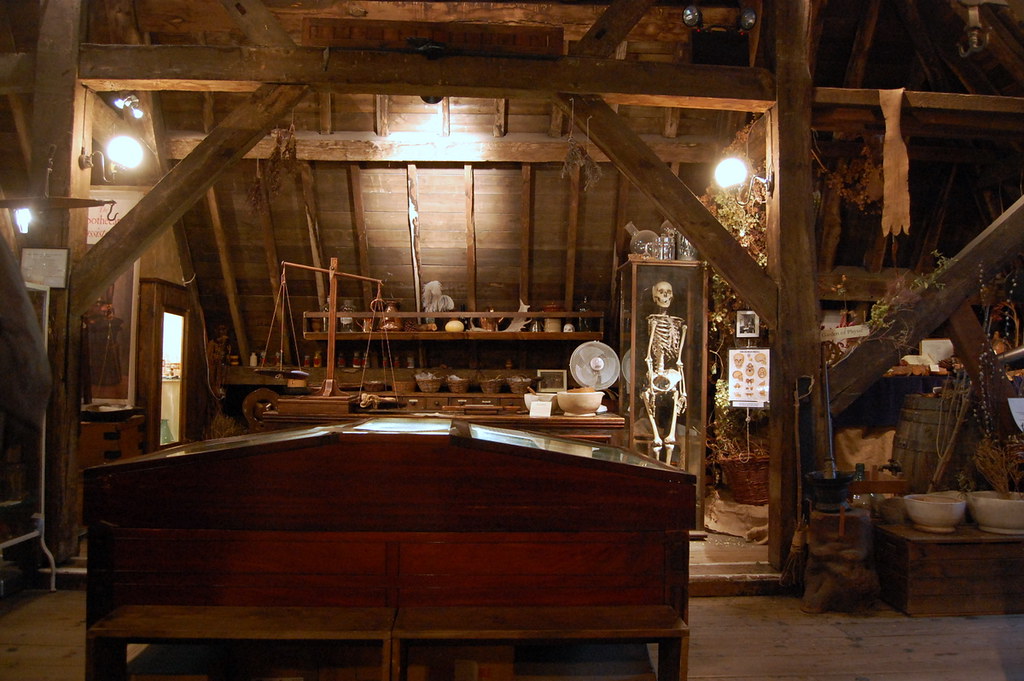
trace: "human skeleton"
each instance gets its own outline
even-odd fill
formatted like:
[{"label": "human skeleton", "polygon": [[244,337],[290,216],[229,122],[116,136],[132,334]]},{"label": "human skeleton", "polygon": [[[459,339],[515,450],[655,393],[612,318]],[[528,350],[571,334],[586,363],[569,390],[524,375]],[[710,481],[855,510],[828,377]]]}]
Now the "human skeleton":
[{"label": "human skeleton", "polygon": [[[682,318],[666,313],[674,296],[671,283],[663,281],[656,283],[652,289],[652,297],[660,312],[648,315],[649,343],[645,360],[647,368],[647,386],[640,395],[653,430],[653,449],[656,457],[661,461],[663,452],[665,462],[670,464],[676,443],[676,427],[678,416],[686,410],[687,397],[682,370],[682,353],[687,327]],[[660,434],[656,413],[658,402],[663,397],[670,397],[672,401],[672,415],[664,439]]]}]

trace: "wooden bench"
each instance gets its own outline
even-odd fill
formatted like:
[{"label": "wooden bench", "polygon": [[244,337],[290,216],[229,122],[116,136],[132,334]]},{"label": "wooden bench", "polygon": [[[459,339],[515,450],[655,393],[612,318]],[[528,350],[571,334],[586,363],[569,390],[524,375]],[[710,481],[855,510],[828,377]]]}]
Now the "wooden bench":
[{"label": "wooden bench", "polygon": [[290,642],[343,642],[376,641],[381,644],[381,681],[388,681],[392,625],[396,616],[394,608],[316,607],[167,606],[154,605],[125,605],[118,608],[88,628],[86,646],[86,681],[127,681],[127,644],[132,643],[169,643],[263,641]]},{"label": "wooden bench", "polygon": [[127,681],[127,647],[129,643],[194,643],[254,641],[332,643],[374,641],[381,643],[381,681],[405,681],[408,646],[417,642],[476,644],[495,643],[565,644],[570,642],[613,643],[658,643],[658,681],[680,681],[686,678],[688,628],[671,606],[491,607],[418,607],[402,608],[189,606],[127,605],[119,607],[87,629],[86,681]]},{"label": "wooden bench", "polygon": [[562,644],[571,642],[644,643],[658,643],[658,663],[657,678],[661,681],[685,680],[688,647],[688,628],[674,609],[668,606],[607,606],[557,607],[529,606],[525,607],[411,607],[399,608],[392,633],[391,656],[391,681],[405,681],[409,645],[417,643],[505,643]]}]

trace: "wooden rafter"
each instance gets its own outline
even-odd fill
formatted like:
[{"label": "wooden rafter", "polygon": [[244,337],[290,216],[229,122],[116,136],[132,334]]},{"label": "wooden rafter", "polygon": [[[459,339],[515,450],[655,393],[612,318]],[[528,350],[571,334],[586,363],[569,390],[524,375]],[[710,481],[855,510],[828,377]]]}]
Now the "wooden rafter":
[{"label": "wooden rafter", "polygon": [[368,280],[370,275],[366,221],[364,206],[361,176],[361,170],[358,164],[353,163],[348,165],[348,177],[350,198],[352,209],[352,236],[357,259],[357,273],[364,278],[361,282],[363,305],[363,309],[369,309],[374,293]]},{"label": "wooden rafter", "polygon": [[239,27],[250,41],[255,44],[267,46],[289,47],[295,44],[291,37],[282,27],[276,17],[267,8],[261,0],[220,0],[221,6],[228,14],[234,24]]},{"label": "wooden rafter", "polygon": [[[977,292],[981,282],[986,282],[1015,259],[1024,246],[1024,198],[1020,198],[988,227],[966,246],[937,277],[935,285],[924,291],[919,302],[912,306],[898,311],[890,328],[899,333],[902,342],[915,347],[919,340],[939,326],[965,301]],[[860,344],[833,368],[831,379],[832,396],[831,407],[833,413],[841,412],[898,360],[899,350],[896,345],[883,339]]]},{"label": "wooden rafter", "polygon": [[525,302],[530,300],[531,248],[533,229],[533,208],[534,204],[533,185],[533,169],[531,164],[523,163],[521,167],[520,222],[519,294],[519,300]]},{"label": "wooden rafter", "polygon": [[614,0],[589,28],[587,32],[574,46],[572,53],[577,56],[608,57],[614,53],[619,45],[624,42],[630,33],[654,4],[656,0]]},{"label": "wooden rafter", "polygon": [[81,314],[87,309],[89,302],[129,264],[142,255],[149,246],[206,192],[219,176],[270,130],[308,91],[304,86],[266,86],[228,115],[191,153],[164,176],[119,222],[104,239],[97,243],[74,269],[73,280],[78,284],[72,295],[72,310]]},{"label": "wooden rafter", "polygon": [[420,282],[421,278],[420,228],[419,209],[419,187],[417,166],[413,164],[407,164],[407,192],[408,226],[410,241],[410,260],[413,279],[413,286],[416,304],[416,311],[421,311],[422,306]]},{"label": "wooden rafter", "polygon": [[231,318],[240,357],[249,358],[250,346],[244,316],[239,298],[232,256],[232,251],[221,216],[216,192],[212,187],[206,190],[205,198],[211,226],[217,248],[218,261],[222,277],[225,296]]},{"label": "wooden rafter", "polygon": [[616,166],[693,244],[707,261],[718,270],[743,299],[747,301],[768,325],[773,327],[778,323],[777,311],[778,287],[737,241],[710,213],[693,193],[622,121],[603,101],[592,97],[576,97],[571,98],[563,95],[554,100],[567,113],[574,115],[578,126],[589,126],[590,139],[611,159]]},{"label": "wooden rafter", "polygon": [[569,208],[565,253],[565,270],[564,274],[565,286],[563,299],[565,310],[572,310],[575,291],[575,276],[577,260],[578,236],[581,230],[582,202],[582,188],[580,166],[574,164],[570,171]]},{"label": "wooden rafter", "polygon": [[[318,204],[316,197],[313,169],[310,163],[300,163],[298,174],[296,178],[302,199],[312,266],[321,269],[325,269],[326,260],[323,249],[323,244],[320,230]],[[327,288],[324,274],[317,271],[315,278],[319,310],[323,308],[327,303]]]}]

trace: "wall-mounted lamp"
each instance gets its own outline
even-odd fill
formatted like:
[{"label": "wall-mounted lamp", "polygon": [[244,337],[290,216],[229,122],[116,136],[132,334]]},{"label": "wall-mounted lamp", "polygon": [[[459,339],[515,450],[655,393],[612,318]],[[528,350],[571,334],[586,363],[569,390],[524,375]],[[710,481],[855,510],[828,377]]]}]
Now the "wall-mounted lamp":
[{"label": "wall-mounted lamp", "polygon": [[[111,139],[106,148],[106,156],[99,150],[87,154],[83,146],[78,160],[79,166],[82,170],[93,168],[97,158],[103,180],[109,183],[113,182],[118,168],[132,169],[138,166],[143,158],[143,150],[141,144],[136,140],[127,136],[119,136]],[[109,177],[107,171],[107,162],[109,158]]]},{"label": "wall-mounted lamp", "polygon": [[113,103],[116,108],[129,112],[135,119],[140,119],[144,116],[144,112],[139,107],[139,100],[137,96],[133,94],[130,94],[125,96],[115,99]]},{"label": "wall-mounted lamp", "polygon": [[[749,172],[747,164],[738,158],[730,157],[721,161],[715,169],[715,181],[722,189],[728,189],[734,187],[739,187],[736,198],[737,203],[743,206],[748,205],[753,195],[753,185],[756,180],[764,186],[766,195],[771,193],[774,187],[773,178],[770,169],[765,177],[761,177]],[[746,184],[744,198],[743,184]]]},{"label": "wall-mounted lamp", "polygon": [[758,16],[755,9],[748,7],[742,8],[734,25],[716,24],[705,24],[703,13],[697,5],[688,5],[683,9],[682,20],[685,26],[698,31],[709,31],[730,32],[734,31],[743,34],[748,32],[756,26]]}]

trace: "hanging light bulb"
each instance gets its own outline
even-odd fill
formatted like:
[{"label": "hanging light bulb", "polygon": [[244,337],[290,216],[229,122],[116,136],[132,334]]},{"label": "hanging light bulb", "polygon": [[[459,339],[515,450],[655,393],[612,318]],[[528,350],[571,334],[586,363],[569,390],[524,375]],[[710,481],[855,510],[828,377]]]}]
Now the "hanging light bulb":
[{"label": "hanging light bulb", "polygon": [[732,157],[721,160],[716,169],[714,175],[716,183],[723,189],[740,185],[746,180],[748,172],[746,164],[738,158]]},{"label": "hanging light bulb", "polygon": [[114,163],[125,168],[135,168],[143,161],[143,150],[141,144],[134,138],[122,135],[112,138],[107,146],[107,157]]},{"label": "hanging light bulb", "polygon": [[27,234],[31,223],[33,220],[33,215],[32,210],[26,207],[22,207],[15,210],[14,212],[15,222],[20,233]]}]

